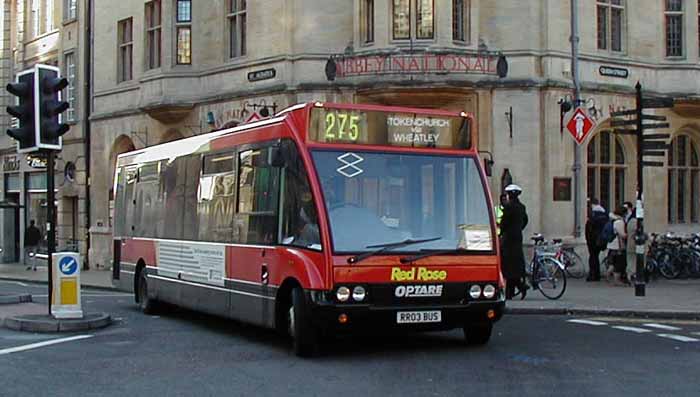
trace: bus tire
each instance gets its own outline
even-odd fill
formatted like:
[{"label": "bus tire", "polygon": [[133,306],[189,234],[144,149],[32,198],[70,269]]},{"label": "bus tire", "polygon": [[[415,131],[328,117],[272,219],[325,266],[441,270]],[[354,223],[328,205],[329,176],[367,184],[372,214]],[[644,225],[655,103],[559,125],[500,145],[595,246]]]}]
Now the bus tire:
[{"label": "bus tire", "polygon": [[293,350],[296,355],[300,357],[311,357],[316,353],[317,347],[317,333],[311,322],[307,304],[303,292],[301,288],[296,287],[291,291],[292,303],[288,311],[287,320],[288,318],[288,329],[293,342]]},{"label": "bus tire", "polygon": [[157,309],[157,302],[153,299],[148,297],[148,283],[146,275],[146,270],[142,269],[139,273],[138,289],[137,289],[139,309],[145,314],[152,314],[156,313]]},{"label": "bus tire", "polygon": [[467,344],[476,346],[477,345],[485,345],[489,340],[491,336],[493,327],[493,323],[477,323],[473,324],[468,324],[463,327],[464,335]]}]

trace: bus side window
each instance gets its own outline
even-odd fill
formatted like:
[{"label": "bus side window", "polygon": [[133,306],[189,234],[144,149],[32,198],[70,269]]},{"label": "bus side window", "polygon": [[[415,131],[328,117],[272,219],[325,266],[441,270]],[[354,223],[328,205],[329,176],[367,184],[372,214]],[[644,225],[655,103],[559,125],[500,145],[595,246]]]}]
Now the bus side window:
[{"label": "bus side window", "polygon": [[234,171],[234,154],[230,152],[203,156],[203,168],[199,186],[197,198],[198,202],[197,206],[199,223],[199,240],[217,242],[230,242],[233,237],[233,218],[235,206],[235,199],[236,175]]},{"label": "bus side window", "polygon": [[124,167],[122,167],[117,170],[116,180],[117,182],[114,209],[114,237],[122,237],[127,235],[126,228],[126,213],[127,205],[125,188],[126,190],[126,171]]},{"label": "bus side window", "polygon": [[160,238],[173,239],[182,239],[182,209],[184,208],[185,170],[185,158],[178,158],[171,162],[168,162],[161,174],[163,189],[163,194],[165,198],[165,220],[163,232]]},{"label": "bus side window", "polygon": [[134,225],[134,236],[143,237],[156,237],[156,232],[157,206],[155,201],[158,191],[158,163],[155,162],[141,165],[138,170],[138,177],[135,189],[135,200],[134,217],[133,221]]},{"label": "bus side window", "polygon": [[125,236],[133,236],[135,228],[135,210],[136,210],[134,202],[135,198],[135,188],[137,180],[137,168],[132,166],[124,168],[125,174],[125,179],[124,198],[125,206],[124,226]]},{"label": "bus side window", "polygon": [[234,241],[243,243],[272,244],[276,241],[279,191],[279,168],[270,166],[270,151],[268,147],[244,151],[239,153],[238,185],[238,196],[237,211],[234,220]]},{"label": "bus side window", "polygon": [[317,249],[321,249],[317,213],[306,170],[294,143],[289,139],[283,142],[288,146],[289,157],[283,170],[283,203],[279,241],[282,245],[287,245]]},{"label": "bus side window", "polygon": [[189,155],[185,161],[185,170],[186,174],[184,198],[183,217],[183,239],[188,240],[197,240],[199,233],[199,220],[197,208],[198,204],[197,198],[200,179],[200,172],[202,163],[200,155]]}]

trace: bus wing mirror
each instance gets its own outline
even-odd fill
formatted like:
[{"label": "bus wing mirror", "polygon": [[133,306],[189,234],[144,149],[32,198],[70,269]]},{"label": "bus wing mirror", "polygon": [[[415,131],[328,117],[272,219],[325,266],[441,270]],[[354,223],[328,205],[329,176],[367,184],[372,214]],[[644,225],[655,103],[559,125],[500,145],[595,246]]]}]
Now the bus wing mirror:
[{"label": "bus wing mirror", "polygon": [[486,158],[488,159],[484,159],[484,167],[485,173],[487,177],[492,177],[493,175],[493,169],[494,161],[490,159]]},{"label": "bus wing mirror", "polygon": [[493,161],[493,157],[491,153],[487,151],[481,151],[478,153],[483,153],[488,154],[488,157],[483,158],[483,160],[484,170],[487,177],[492,177],[493,173],[493,165],[496,163]]}]

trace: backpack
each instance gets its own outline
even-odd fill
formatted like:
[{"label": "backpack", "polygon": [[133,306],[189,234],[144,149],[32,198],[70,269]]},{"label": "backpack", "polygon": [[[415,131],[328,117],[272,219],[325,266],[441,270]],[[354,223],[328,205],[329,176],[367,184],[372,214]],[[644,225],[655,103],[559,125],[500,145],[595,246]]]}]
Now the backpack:
[{"label": "backpack", "polygon": [[608,244],[614,240],[616,235],[615,230],[613,224],[613,220],[609,220],[605,225],[602,230],[598,238],[598,245],[602,248],[606,248]]}]

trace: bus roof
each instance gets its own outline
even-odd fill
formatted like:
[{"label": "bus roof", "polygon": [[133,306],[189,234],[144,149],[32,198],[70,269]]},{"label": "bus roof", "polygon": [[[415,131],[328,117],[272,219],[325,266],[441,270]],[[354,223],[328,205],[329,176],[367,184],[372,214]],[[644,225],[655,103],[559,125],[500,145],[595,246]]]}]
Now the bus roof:
[{"label": "bus roof", "polygon": [[364,104],[346,104],[327,102],[310,102],[293,105],[282,110],[270,118],[230,128],[207,133],[147,147],[117,155],[117,166],[121,166],[163,160],[173,161],[179,157],[197,153],[209,151],[211,142],[217,139],[248,131],[255,128],[282,123],[292,114],[297,112],[306,111],[312,107],[342,109],[411,113],[440,116],[465,117],[473,119],[472,115],[465,112],[451,111],[433,109],[391,106]]},{"label": "bus roof", "polygon": [[280,123],[285,119],[285,116],[276,116],[272,118],[241,125],[231,128],[211,132],[156,145],[124,153],[118,156],[118,166],[129,165],[161,160],[173,160],[179,157],[201,152],[205,152],[209,150],[210,144],[214,139],[242,132],[258,127]]}]

